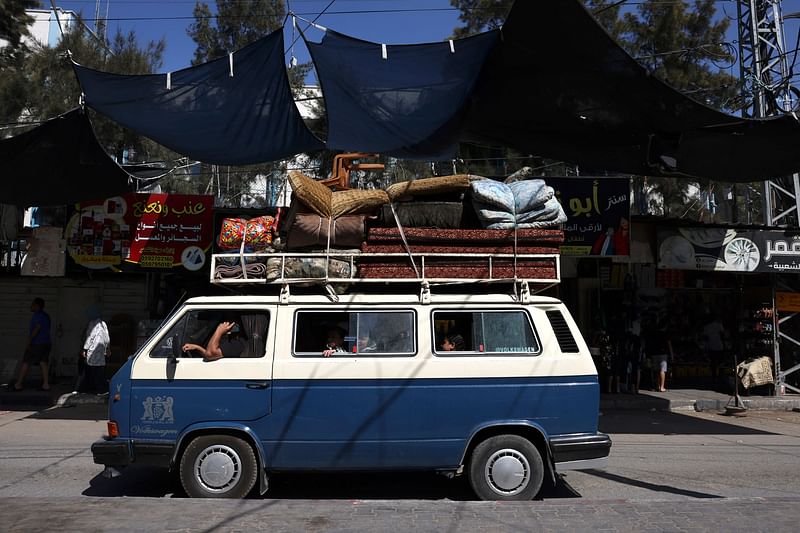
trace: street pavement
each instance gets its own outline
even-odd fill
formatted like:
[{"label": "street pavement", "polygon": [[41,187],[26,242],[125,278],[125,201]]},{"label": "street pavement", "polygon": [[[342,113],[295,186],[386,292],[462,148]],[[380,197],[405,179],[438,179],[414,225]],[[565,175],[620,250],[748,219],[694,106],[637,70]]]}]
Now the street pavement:
[{"label": "street pavement", "polygon": [[106,399],[88,395],[61,397],[61,407],[29,410],[0,403],[0,531],[232,531],[260,529],[278,531],[795,531],[800,520],[800,412],[750,409],[744,417],[729,417],[712,410],[698,412],[680,402],[703,399],[701,393],[672,392],[603,396],[600,426],[614,441],[609,469],[568,473],[533,502],[477,502],[463,477],[451,480],[432,474],[288,474],[272,476],[267,496],[252,495],[244,501],[186,499],[175,476],[159,469],[128,468],[120,478],[109,480],[100,476],[101,467],[92,463],[89,445],[105,431]]}]

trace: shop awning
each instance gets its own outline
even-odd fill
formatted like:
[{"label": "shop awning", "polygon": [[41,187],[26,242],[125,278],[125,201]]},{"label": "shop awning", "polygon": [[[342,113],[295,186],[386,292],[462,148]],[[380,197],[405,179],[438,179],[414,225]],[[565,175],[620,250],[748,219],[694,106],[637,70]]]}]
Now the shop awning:
[{"label": "shop awning", "polygon": [[85,111],[74,109],[22,134],[0,141],[0,199],[2,203],[20,206],[35,206],[62,205],[90,199],[113,196],[130,190],[130,177],[99,145]]},{"label": "shop awning", "polygon": [[467,105],[485,58],[497,40],[498,32],[490,32],[464,39],[425,44],[405,45],[387,45],[359,40],[328,30],[320,43],[306,42],[311,54],[325,99],[328,122],[327,148],[337,150],[351,150],[380,153],[401,158],[424,159],[450,159],[456,155],[459,132]]},{"label": "shop awning", "polygon": [[242,165],[282,159],[303,152],[320,149],[324,146],[305,126],[293,100],[284,64],[282,31],[278,30],[227,57],[172,73],[149,75],[120,75],[97,71],[75,64],[74,68],[88,105],[118,123],[152,139],[175,152],[207,163],[231,165]]},{"label": "shop awning", "polygon": [[[474,97],[463,139],[508,146],[530,153],[579,164],[585,168],[648,175],[705,177],[730,181],[754,181],[785,175],[800,171],[800,125],[792,116],[760,120],[739,118],[715,110],[688,97],[655,78],[612,39],[577,0],[544,2],[516,1],[502,29],[502,39],[487,62]],[[563,31],[568,22],[570,31]]]}]

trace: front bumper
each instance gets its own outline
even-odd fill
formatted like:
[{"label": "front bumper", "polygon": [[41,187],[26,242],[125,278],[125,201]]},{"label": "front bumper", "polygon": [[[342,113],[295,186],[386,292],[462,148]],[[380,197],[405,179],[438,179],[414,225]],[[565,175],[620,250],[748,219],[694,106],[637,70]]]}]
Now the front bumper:
[{"label": "front bumper", "polygon": [[549,442],[557,471],[605,468],[608,463],[608,457],[612,443],[609,436],[601,433],[593,434],[574,435],[551,438]]}]

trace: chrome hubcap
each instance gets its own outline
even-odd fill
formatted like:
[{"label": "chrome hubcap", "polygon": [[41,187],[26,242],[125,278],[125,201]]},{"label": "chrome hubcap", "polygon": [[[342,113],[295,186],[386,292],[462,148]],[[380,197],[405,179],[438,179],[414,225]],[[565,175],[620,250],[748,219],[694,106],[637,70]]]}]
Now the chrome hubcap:
[{"label": "chrome hubcap", "polygon": [[225,445],[215,445],[205,449],[195,461],[194,470],[197,481],[206,489],[212,492],[220,493],[225,492],[235,485],[241,476],[241,460],[236,451]]},{"label": "chrome hubcap", "polygon": [[517,450],[511,449],[503,449],[497,451],[490,456],[485,466],[485,476],[488,484],[496,493],[504,495],[514,495],[524,490],[530,479],[530,466],[525,456]]}]

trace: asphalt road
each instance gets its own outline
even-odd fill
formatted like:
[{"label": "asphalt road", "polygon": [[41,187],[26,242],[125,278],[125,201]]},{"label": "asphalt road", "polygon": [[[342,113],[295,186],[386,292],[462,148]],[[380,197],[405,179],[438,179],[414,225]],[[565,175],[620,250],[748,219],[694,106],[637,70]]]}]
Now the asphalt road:
[{"label": "asphalt road", "polygon": [[4,517],[3,530],[231,530],[269,522],[272,530],[470,530],[490,528],[502,530],[594,530],[631,531],[651,528],[655,530],[768,531],[795,529],[800,517],[800,412],[749,412],[745,418],[727,418],[716,414],[625,411],[610,411],[601,416],[601,429],[611,434],[614,443],[608,470],[567,473],[556,486],[546,489],[537,501],[520,503],[476,502],[464,479],[449,480],[433,474],[287,475],[273,477],[266,497],[253,496],[245,501],[187,500],[174,476],[158,469],[130,468],[119,478],[110,480],[99,477],[100,467],[92,463],[89,446],[105,429],[103,406],[81,406],[37,413],[0,412],[0,503]]}]

